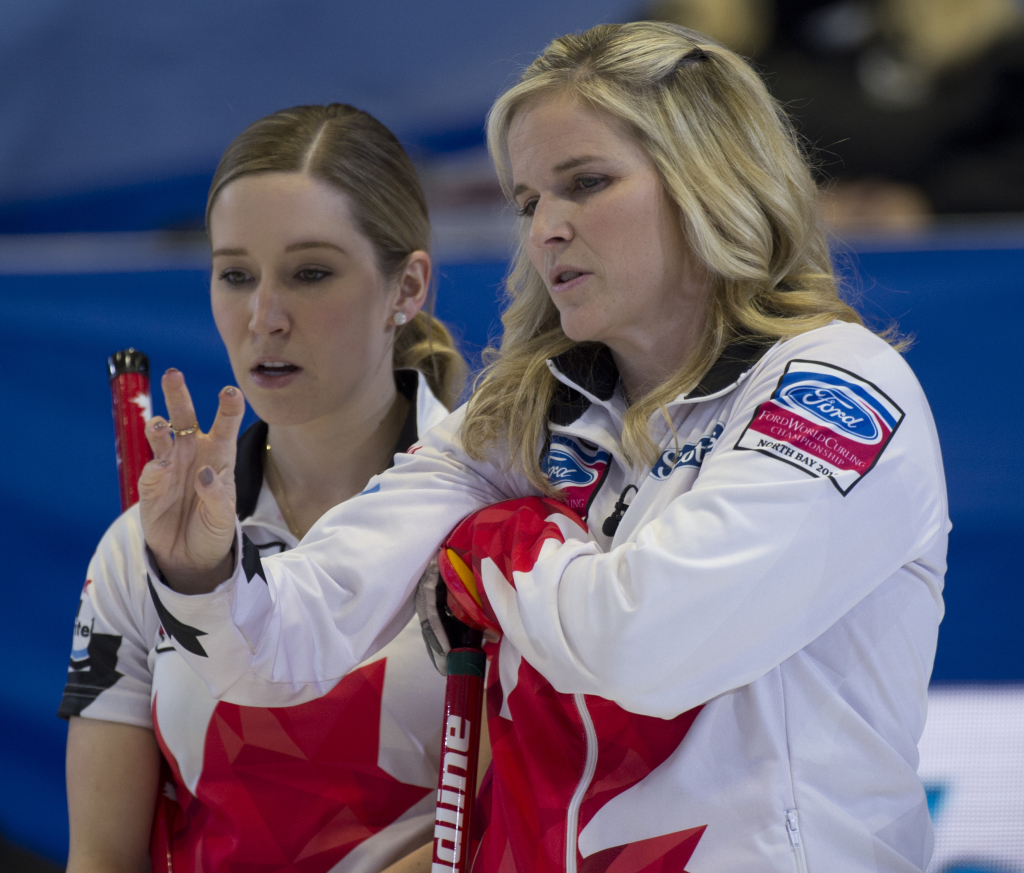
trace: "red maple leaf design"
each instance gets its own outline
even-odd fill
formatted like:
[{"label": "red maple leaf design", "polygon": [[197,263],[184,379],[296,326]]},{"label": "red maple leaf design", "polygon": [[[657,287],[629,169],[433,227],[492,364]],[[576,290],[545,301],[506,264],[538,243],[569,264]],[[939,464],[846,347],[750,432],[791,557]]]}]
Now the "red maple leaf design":
[{"label": "red maple leaf design", "polygon": [[686,872],[684,868],[704,833],[706,825],[610,848],[596,853],[584,859],[579,873],[671,873]]},{"label": "red maple leaf design", "polygon": [[[431,791],[426,788],[402,783],[378,766],[380,711],[385,665],[384,659],[350,673],[326,696],[294,707],[256,708],[218,702],[207,729],[203,771],[194,797],[174,772],[180,806],[170,830],[175,868],[202,871],[325,873],[362,841],[383,829]],[[154,726],[166,758],[169,754],[154,718]]]}]

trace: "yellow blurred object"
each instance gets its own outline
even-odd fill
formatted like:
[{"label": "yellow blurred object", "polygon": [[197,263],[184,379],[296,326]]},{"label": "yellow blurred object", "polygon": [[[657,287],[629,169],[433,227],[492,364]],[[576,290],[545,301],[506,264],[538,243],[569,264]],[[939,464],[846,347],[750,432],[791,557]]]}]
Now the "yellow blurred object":
[{"label": "yellow blurred object", "polygon": [[647,8],[644,18],[648,20],[668,21],[700,32],[738,53],[747,56],[754,56],[767,47],[773,35],[774,23],[774,4],[768,0],[657,0]]},{"label": "yellow blurred object", "polygon": [[906,59],[932,73],[967,62],[978,56],[1001,37],[1012,34],[1024,25],[1024,14],[1016,0],[887,0],[881,7],[882,25],[890,39],[900,46],[901,52]]},{"label": "yellow blurred object", "polygon": [[463,583],[467,590],[476,602],[480,604],[481,602],[472,570],[468,567],[458,554],[449,548],[446,552],[449,561]]},{"label": "yellow blurred object", "polygon": [[833,232],[882,232],[905,233],[920,231],[931,221],[931,210],[927,198],[917,187],[906,183],[873,179],[834,183],[820,190],[819,205],[822,218]]}]

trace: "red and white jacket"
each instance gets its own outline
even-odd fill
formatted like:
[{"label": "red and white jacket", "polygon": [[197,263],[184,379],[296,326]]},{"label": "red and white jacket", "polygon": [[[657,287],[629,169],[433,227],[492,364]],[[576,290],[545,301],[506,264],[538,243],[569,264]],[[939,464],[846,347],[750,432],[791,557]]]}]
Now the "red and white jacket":
[{"label": "red and white jacket", "polygon": [[[652,467],[634,468],[621,456],[620,437],[625,406],[611,356],[599,347],[581,347],[549,363],[558,382],[543,465],[568,505],[588,518],[591,534],[546,541],[533,565],[515,573],[513,586],[498,573],[484,579],[485,592],[505,634],[493,651],[488,696],[494,767],[479,818],[486,826],[475,860],[475,871],[692,871],[920,871],[931,856],[931,826],[916,763],[939,622],[949,520],[938,440],[927,403],[913,374],[896,352],[860,326],[836,323],[770,347],[740,341],[729,347],[698,387],[649,421],[662,455]],[[497,453],[488,461],[471,460],[458,448],[456,411],[356,499],[327,513],[298,549],[257,562],[250,558],[212,594],[190,597],[153,584],[184,635],[173,643],[219,698],[281,706],[343,675],[407,623],[415,582],[444,536],[460,519],[486,505],[536,493]],[[381,575],[406,582],[383,589],[373,583]],[[202,655],[188,650],[187,639],[201,633]]]},{"label": "red and white jacket", "polygon": [[[408,622],[389,642],[337,678],[293,697],[286,709],[239,705],[216,700],[171,644],[166,631],[175,631],[161,604],[150,596],[138,507],[122,515],[105,534],[90,565],[77,616],[68,680],[59,712],[153,728],[166,762],[151,849],[153,870],[185,873],[259,869],[374,873],[426,842],[432,829],[445,683],[425,658],[418,622]],[[236,473],[240,526],[253,550],[265,558],[298,545],[263,478],[262,455],[268,427],[260,421],[240,437]],[[395,379],[410,401],[410,412],[397,445],[403,451],[448,413],[416,372],[399,370]]]}]

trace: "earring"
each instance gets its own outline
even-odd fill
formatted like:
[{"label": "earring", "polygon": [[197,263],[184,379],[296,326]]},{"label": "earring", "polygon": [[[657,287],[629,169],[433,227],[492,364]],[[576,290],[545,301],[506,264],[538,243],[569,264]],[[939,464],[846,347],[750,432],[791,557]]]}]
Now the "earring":
[{"label": "earring", "polygon": [[407,315],[401,311],[397,311],[393,317],[393,321],[396,326],[400,326],[404,325],[407,321]]}]

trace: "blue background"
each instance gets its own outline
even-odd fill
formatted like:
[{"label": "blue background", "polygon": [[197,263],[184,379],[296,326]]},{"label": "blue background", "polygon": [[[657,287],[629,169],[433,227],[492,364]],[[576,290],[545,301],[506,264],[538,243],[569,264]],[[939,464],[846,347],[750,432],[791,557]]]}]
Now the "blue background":
[{"label": "blue background", "polygon": [[252,121],[281,108],[303,103],[348,102],[377,116],[419,157],[481,145],[484,114],[494,99],[552,38],[601,23],[630,20],[643,0],[517,0],[513,3],[481,3],[476,0],[374,0],[187,0],[154,5],[127,0],[4,0],[0,11],[0,233],[133,230],[192,225],[200,219],[210,176],[227,144]]},{"label": "blue background", "polygon": [[[0,486],[7,546],[4,597],[7,620],[0,636],[0,658],[9,677],[0,687],[0,832],[56,860],[65,858],[67,835],[63,767],[66,724],[55,717],[66,671],[72,624],[86,565],[97,540],[119,511],[105,358],[114,350],[133,345],[148,352],[155,374],[172,365],[185,371],[204,427],[212,420],[216,393],[232,376],[208,309],[208,276],[203,270],[89,275],[0,277],[0,315],[7,330],[7,372],[3,381],[8,423],[1,431],[4,471]],[[1021,389],[1014,376],[1019,357],[1019,326],[1024,320],[1024,248],[1004,250],[846,253],[840,258],[852,298],[874,326],[883,327],[894,319],[917,340],[907,355],[931,402],[943,447],[953,523],[946,594],[947,607],[934,674],[935,681],[1024,681],[1024,649],[1019,645],[1024,589],[1017,552],[1024,537],[1024,474],[1016,453],[1022,428]],[[454,326],[472,352],[498,331],[498,297],[504,263],[441,265],[437,314]]]}]

